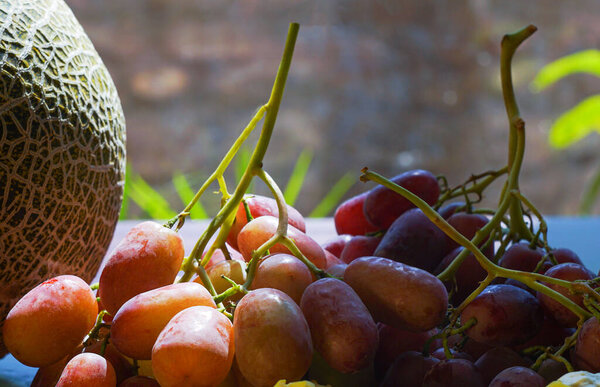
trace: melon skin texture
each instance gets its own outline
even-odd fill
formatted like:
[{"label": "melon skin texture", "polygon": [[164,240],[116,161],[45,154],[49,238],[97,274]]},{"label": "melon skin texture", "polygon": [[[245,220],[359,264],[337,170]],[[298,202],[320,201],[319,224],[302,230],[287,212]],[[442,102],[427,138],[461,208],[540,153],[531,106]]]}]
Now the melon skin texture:
[{"label": "melon skin texture", "polygon": [[93,278],[110,243],[118,217],[122,199],[125,168],[125,121],[117,91],[109,74],[83,29],[63,0],[0,0],[0,357],[5,353],[1,331],[5,316],[20,297],[44,280],[63,274],[77,275],[89,282]]}]

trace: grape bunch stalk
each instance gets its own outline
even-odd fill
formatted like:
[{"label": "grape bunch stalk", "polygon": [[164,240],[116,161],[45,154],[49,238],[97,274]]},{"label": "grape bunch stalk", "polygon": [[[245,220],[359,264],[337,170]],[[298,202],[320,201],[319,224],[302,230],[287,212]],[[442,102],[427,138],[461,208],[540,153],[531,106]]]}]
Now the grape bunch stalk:
[{"label": "grape bunch stalk", "polygon": [[[3,330],[5,345],[21,363],[40,368],[32,385],[165,386],[279,386],[302,380],[299,385],[364,386],[540,386],[566,373],[578,370],[600,372],[600,295],[596,290],[599,281],[570,249],[549,246],[547,225],[539,211],[519,190],[519,175],[525,150],[525,124],[519,113],[512,85],[510,64],[517,47],[537,30],[532,25],[502,39],[501,72],[504,99],[510,126],[507,166],[478,174],[453,188],[445,178],[424,170],[408,171],[389,179],[365,168],[360,180],[376,182],[377,186],[338,205],[333,219],[339,236],[322,246],[307,234],[303,215],[285,203],[281,190],[262,165],[274,128],[300,25],[292,22],[270,98],[258,110],[211,175],[183,211],[162,225],[149,220],[134,226],[107,257],[98,283],[90,286],[78,277],[66,275],[47,280],[25,295],[8,314]],[[199,198],[216,183],[222,204],[187,256],[179,232]],[[245,172],[233,191],[229,190],[223,173],[262,119],[263,125]],[[497,179],[506,179],[496,210],[478,207],[486,188]],[[246,193],[255,176],[269,188],[272,198]]]}]

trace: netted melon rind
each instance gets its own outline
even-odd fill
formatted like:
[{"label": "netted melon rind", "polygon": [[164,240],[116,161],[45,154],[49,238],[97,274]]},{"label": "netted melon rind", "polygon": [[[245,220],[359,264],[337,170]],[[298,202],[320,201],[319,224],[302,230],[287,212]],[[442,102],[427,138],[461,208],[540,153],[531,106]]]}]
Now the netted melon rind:
[{"label": "netted melon rind", "polygon": [[0,354],[2,354],[1,325],[8,310],[23,294],[46,278],[67,273],[82,276],[87,282],[94,276],[111,240],[121,205],[125,164],[125,121],[117,91],[108,72],[81,26],[63,0],[0,0]]}]

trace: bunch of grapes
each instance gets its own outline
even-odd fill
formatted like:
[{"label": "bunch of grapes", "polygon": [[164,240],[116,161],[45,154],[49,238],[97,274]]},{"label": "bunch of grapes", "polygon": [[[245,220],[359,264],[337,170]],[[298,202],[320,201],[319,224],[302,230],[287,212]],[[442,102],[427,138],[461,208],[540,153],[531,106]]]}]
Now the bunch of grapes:
[{"label": "bunch of grapes", "polygon": [[[271,136],[299,27],[292,23],[271,98],[262,106],[192,202],[177,216],[163,225],[149,221],[135,225],[106,259],[98,284],[90,286],[75,276],[63,275],[44,282],[24,296],[6,317],[3,334],[7,348],[22,363],[39,368],[33,386],[272,386],[303,379],[334,386],[541,386],[572,370],[600,371],[600,295],[595,289],[599,281],[570,249],[549,246],[546,223],[532,203],[519,191],[518,178],[524,151],[524,123],[519,117],[510,78],[510,61],[517,46],[536,30],[531,26],[503,39],[501,71],[510,124],[508,165],[503,168],[473,176],[455,188],[429,171],[413,170],[388,179],[366,169],[360,179],[377,182],[377,186],[340,204],[333,217],[338,237],[321,246],[307,234],[303,215],[285,203],[282,193],[261,164]],[[223,204],[187,257],[179,233],[192,206],[213,182],[218,183]],[[233,192],[228,191],[223,174],[241,145],[263,117],[263,128],[245,173]],[[478,207],[486,186],[504,177],[504,188],[496,210]],[[273,197],[244,194],[254,176],[268,185]]]}]

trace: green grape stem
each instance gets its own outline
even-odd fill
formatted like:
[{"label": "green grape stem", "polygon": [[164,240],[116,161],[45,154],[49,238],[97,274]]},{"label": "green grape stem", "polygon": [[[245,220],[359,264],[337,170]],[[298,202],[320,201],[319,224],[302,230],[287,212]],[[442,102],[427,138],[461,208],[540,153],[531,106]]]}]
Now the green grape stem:
[{"label": "green grape stem", "polygon": [[[179,282],[189,281],[193,273],[194,263],[199,257],[212,236],[226,221],[231,219],[231,214],[236,211],[255,174],[262,168],[264,156],[271,138],[289,71],[299,28],[298,23],[290,23],[284,50],[277,74],[269,100],[259,111],[266,110],[262,129],[258,140],[247,167],[242,176],[233,194],[221,208],[217,214],[211,221],[208,226],[195,245],[192,251],[182,265],[183,275]],[[213,176],[220,177],[243,141],[236,141],[238,148],[233,147],[221,164]],[[251,123],[255,125],[259,119],[258,112]],[[198,198],[203,192],[202,187],[198,194]]]}]

